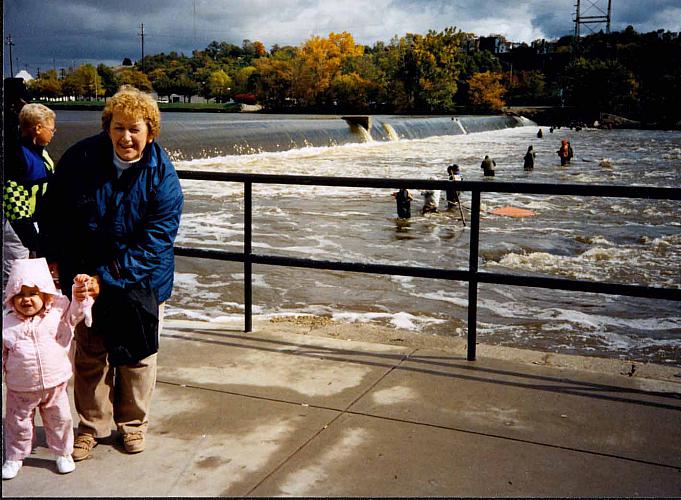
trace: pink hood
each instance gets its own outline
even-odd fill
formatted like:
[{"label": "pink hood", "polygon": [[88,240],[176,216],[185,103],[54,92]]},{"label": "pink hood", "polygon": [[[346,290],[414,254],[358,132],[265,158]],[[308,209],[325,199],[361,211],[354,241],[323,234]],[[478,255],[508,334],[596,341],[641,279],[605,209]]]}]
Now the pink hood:
[{"label": "pink hood", "polygon": [[36,259],[17,259],[12,262],[12,267],[5,290],[5,301],[9,306],[13,308],[12,298],[21,291],[22,286],[26,286],[31,287],[36,286],[42,292],[48,294],[57,296],[62,295],[55,286],[45,258],[40,258]]}]

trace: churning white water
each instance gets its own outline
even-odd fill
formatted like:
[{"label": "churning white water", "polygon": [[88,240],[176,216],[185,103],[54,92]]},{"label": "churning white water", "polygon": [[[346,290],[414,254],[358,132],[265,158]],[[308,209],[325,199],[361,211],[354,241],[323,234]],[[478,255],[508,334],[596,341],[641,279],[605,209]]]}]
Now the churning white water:
[{"label": "churning white water", "polygon": [[[363,177],[445,179],[447,164],[459,163],[465,180],[482,180],[480,162],[486,153],[497,161],[497,181],[664,186],[681,186],[681,133],[652,131],[556,130],[552,135],[545,127],[543,140],[536,137],[537,127],[525,127],[464,135],[385,141],[175,162],[178,169],[238,172]],[[671,287],[681,287],[681,208],[679,202],[561,196],[483,193],[480,244],[480,270]],[[253,252],[264,254],[335,260],[467,269],[469,234],[453,212],[446,212],[443,201],[440,213],[421,216],[422,196],[413,191],[412,220],[398,224],[392,190],[278,185],[254,185]],[[681,365],[681,310],[677,302],[483,284],[479,285],[479,342]],[[467,284],[459,282],[255,265],[254,270],[254,313],[261,315],[317,314],[340,321],[382,323],[430,334],[457,336],[466,335]],[[193,318],[212,321],[243,316],[243,268],[237,263],[178,257],[175,291],[166,311],[169,318]],[[243,188],[241,184],[182,180],[186,201],[177,245],[240,252],[243,248]],[[536,217],[514,219],[488,214],[491,208],[508,205],[533,210]],[[556,153],[562,138],[570,139],[576,153],[571,166],[560,167]],[[522,159],[530,144],[537,153],[534,172],[523,172]],[[463,205],[469,207],[470,193],[462,193]]]}]

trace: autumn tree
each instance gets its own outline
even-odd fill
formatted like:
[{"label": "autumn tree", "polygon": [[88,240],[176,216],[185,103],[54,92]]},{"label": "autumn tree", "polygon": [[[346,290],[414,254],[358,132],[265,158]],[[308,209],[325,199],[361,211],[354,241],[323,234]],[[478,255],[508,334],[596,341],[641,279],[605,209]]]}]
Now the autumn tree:
[{"label": "autumn tree", "polygon": [[254,41],[253,45],[255,52],[255,56],[258,57],[262,57],[266,55],[267,54],[267,50],[264,44],[260,41]]},{"label": "autumn tree", "polygon": [[[487,71],[494,72],[501,72],[502,68],[499,60],[495,55],[488,51],[484,50],[475,50],[462,53],[461,58],[462,63],[458,81],[457,95],[456,98],[458,104],[467,104],[469,101],[469,93],[468,82],[473,74]],[[473,34],[467,33],[464,43],[473,43],[475,37]]]},{"label": "autumn tree", "polygon": [[151,82],[145,73],[134,69],[127,69],[127,68],[120,71],[117,76],[120,85],[130,85],[135,87],[144,92],[150,92],[153,88]]},{"label": "autumn tree", "polygon": [[329,91],[333,79],[341,73],[341,65],[345,59],[361,55],[363,51],[363,46],[355,44],[352,35],[346,32],[336,34],[332,32],[328,38],[313,37],[303,44],[298,54],[298,70],[293,83],[293,92],[305,105],[312,106],[323,104],[329,97]]},{"label": "autumn tree", "polygon": [[56,70],[52,69],[42,73],[34,80],[30,82],[30,87],[32,92],[41,97],[52,98],[62,96],[62,87],[61,82],[58,78]]},{"label": "autumn tree", "polygon": [[280,109],[284,107],[287,99],[291,96],[294,70],[294,60],[284,55],[277,54],[273,57],[265,58],[260,58],[253,61],[255,71],[250,75],[249,79],[253,81],[254,88],[260,102],[267,107],[271,109]]},{"label": "autumn tree", "polygon": [[497,111],[502,109],[505,104],[503,97],[506,90],[502,84],[503,74],[487,71],[473,74],[468,81],[470,103],[481,110],[488,111]]}]

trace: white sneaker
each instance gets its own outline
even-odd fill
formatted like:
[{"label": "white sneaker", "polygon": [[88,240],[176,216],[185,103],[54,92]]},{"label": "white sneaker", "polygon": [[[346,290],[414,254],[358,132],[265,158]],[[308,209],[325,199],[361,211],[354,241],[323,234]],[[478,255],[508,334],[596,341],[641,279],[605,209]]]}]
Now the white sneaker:
[{"label": "white sneaker", "polygon": [[71,455],[67,455],[63,456],[58,456],[56,459],[56,464],[58,472],[62,474],[66,474],[74,471],[76,467]]},{"label": "white sneaker", "polygon": [[7,460],[2,467],[2,479],[11,479],[17,476],[18,473],[23,464],[23,461],[17,461]]}]

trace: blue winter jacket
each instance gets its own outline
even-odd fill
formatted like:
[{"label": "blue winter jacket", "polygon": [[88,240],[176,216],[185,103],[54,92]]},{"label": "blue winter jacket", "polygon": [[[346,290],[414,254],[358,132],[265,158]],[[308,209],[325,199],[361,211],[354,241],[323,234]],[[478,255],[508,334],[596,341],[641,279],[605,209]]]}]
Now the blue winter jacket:
[{"label": "blue winter jacket", "polygon": [[176,171],[163,149],[155,142],[148,144],[139,163],[125,170],[118,179],[113,161],[113,147],[108,136],[103,133],[79,142],[67,150],[58,163],[48,191],[48,214],[41,227],[43,250],[49,260],[57,260],[64,293],[70,292],[70,286],[66,286],[77,273],[97,274],[102,278],[103,286],[111,285],[125,288],[134,284],[147,283],[156,293],[160,303],[170,298],[173,284],[174,264],[173,244],[178,231],[183,203],[183,196]]}]

